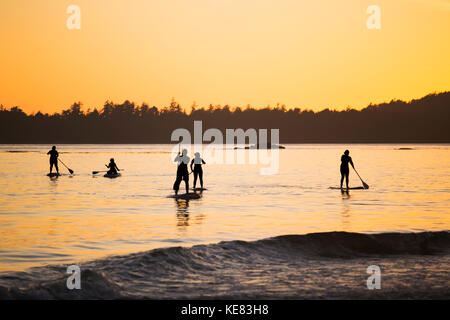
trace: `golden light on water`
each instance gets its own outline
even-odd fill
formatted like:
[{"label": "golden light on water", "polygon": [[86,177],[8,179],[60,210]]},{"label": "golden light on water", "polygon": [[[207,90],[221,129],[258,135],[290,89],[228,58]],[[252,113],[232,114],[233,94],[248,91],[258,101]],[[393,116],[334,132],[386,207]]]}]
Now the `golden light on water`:
[{"label": "golden light on water", "polygon": [[[448,145],[410,145],[413,150],[399,151],[397,145],[382,145],[287,145],[287,149],[280,151],[280,171],[275,175],[261,176],[258,165],[241,164],[225,165],[208,163],[204,168],[205,185],[208,189],[200,200],[178,201],[170,198],[176,168],[170,157],[171,145],[62,145],[59,149],[64,160],[75,172],[73,178],[67,175],[54,179],[47,178],[47,145],[0,146],[0,166],[3,170],[0,176],[0,271],[19,270],[38,265],[90,260],[108,255],[124,254],[164,247],[187,246],[202,243],[215,243],[226,240],[255,240],[281,235],[336,231],[368,233],[437,231],[450,229],[449,200],[450,150]],[[344,148],[349,148],[358,171],[370,186],[370,190],[356,190],[347,195],[328,188],[339,184],[339,159]],[[110,180],[90,173],[100,167],[113,154],[119,166],[125,169],[122,177]],[[350,185],[357,186],[362,184],[352,171]],[[34,152],[10,153],[11,149]]]},{"label": "golden light on water", "polygon": [[[206,299],[444,299],[448,297],[450,209],[450,147],[448,143],[446,110],[450,85],[450,0],[381,0],[373,1],[297,0],[4,0],[0,2],[0,109],[2,116],[0,158],[0,299]],[[138,144],[163,141],[164,130],[173,130],[172,137],[190,127],[189,119],[205,121],[205,127],[219,133],[227,128],[278,127],[284,142],[319,141],[422,141],[435,143],[290,144],[274,149],[224,145],[216,134],[214,144],[192,146],[185,135],[179,144]],[[176,172],[175,154],[186,148],[188,156],[201,154],[205,190],[192,189],[195,170],[187,174],[191,194],[174,196]],[[350,171],[350,190],[339,189],[341,154],[348,148],[355,165]],[[11,143],[50,142],[58,145],[60,177],[47,176],[49,145]],[[285,107],[313,110],[363,108],[370,104],[379,104],[367,112],[286,112]],[[101,109],[106,100],[104,112],[93,112],[80,117],[80,103],[60,115],[23,117],[14,106],[31,115],[39,111],[52,114],[66,110],[75,102],[81,102],[82,111]],[[105,165],[113,156],[122,176],[104,177]],[[132,142],[136,144],[58,144],[67,142]],[[395,100],[386,107],[381,103],[398,99],[407,100],[424,97],[407,105]],[[206,108],[186,116],[179,113],[179,103],[184,110]],[[204,127],[194,122],[194,142]],[[283,106],[272,111],[245,109]],[[69,7],[81,13],[81,21],[70,12]],[[279,137],[271,130],[272,148]],[[146,106],[168,107],[159,112]],[[260,130],[257,142],[265,144]]]}]

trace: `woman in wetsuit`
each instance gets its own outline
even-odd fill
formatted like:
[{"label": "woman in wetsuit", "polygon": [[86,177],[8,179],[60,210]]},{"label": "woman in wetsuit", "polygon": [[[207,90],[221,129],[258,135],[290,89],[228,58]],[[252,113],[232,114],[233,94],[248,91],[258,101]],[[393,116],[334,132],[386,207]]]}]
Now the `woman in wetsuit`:
[{"label": "woman in wetsuit", "polygon": [[[195,190],[197,179],[198,178],[199,178],[201,187],[203,190],[203,175],[202,164],[206,164],[206,162],[200,157],[200,153],[196,152],[195,155],[195,157],[192,161],[190,165],[191,170],[194,174],[194,178],[193,187]],[[193,167],[194,164],[194,169]]]},{"label": "woman in wetsuit", "polygon": [[342,188],[344,177],[346,178],[346,182],[347,190],[349,187],[349,162],[354,169],[354,163],[353,165],[352,159],[349,155],[349,150],[345,150],[344,154],[341,157],[341,162],[340,169],[341,177],[340,186],[341,190]]},{"label": "woman in wetsuit", "polygon": [[56,151],[56,146],[53,146],[51,150],[46,154],[49,155],[50,155],[50,173],[52,173],[53,166],[55,166],[56,171],[59,175],[58,161],[58,158],[59,154],[57,150]]},{"label": "woman in wetsuit", "polygon": [[187,166],[189,163],[190,158],[187,155],[187,150],[183,148],[182,154],[178,154],[174,161],[174,162],[178,162],[177,173],[176,180],[174,184],[173,189],[175,191],[175,195],[177,195],[178,194],[179,186],[182,180],[186,181],[185,182],[186,192],[187,195],[189,192],[189,177],[188,168]]}]

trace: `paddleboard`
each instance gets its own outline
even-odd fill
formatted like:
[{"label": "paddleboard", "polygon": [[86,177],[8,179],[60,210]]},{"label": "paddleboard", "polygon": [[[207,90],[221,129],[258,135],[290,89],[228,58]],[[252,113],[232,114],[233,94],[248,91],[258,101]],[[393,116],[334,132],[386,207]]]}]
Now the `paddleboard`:
[{"label": "paddleboard", "polygon": [[201,198],[201,195],[196,193],[189,193],[187,194],[181,194],[168,196],[168,198],[183,199],[188,200],[193,199],[197,199]]},{"label": "paddleboard", "polygon": [[110,174],[106,173],[104,176],[104,177],[108,178],[112,178],[110,179],[120,177],[121,175],[120,173],[114,174]]},{"label": "paddleboard", "polygon": [[206,188],[193,188],[194,191],[201,191],[208,190]]},{"label": "paddleboard", "polygon": [[58,177],[62,175],[58,173],[57,173],[48,173],[47,176],[50,177]]},{"label": "paddleboard", "polygon": [[[347,188],[350,190],[364,190],[364,187],[360,186],[362,187],[353,187]],[[329,189],[341,190],[341,188],[339,187],[329,187]],[[346,190],[348,189],[345,187],[343,187],[342,190]]]}]

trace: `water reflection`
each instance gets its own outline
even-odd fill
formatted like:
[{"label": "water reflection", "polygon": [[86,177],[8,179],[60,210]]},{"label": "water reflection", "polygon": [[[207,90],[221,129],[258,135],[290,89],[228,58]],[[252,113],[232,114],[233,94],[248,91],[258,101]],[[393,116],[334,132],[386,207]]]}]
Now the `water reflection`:
[{"label": "water reflection", "polygon": [[350,221],[351,223],[350,207],[350,203],[348,200],[352,199],[351,198],[349,191],[350,190],[342,189],[341,191],[343,203],[343,208],[341,216],[342,216],[342,227],[343,231],[347,231],[351,230]]},{"label": "water reflection", "polygon": [[343,201],[344,200],[349,200],[351,198],[350,195],[349,190],[343,189],[341,191]]},{"label": "water reflection", "polygon": [[177,210],[176,214],[177,220],[177,227],[181,230],[185,231],[190,225],[190,223],[195,225],[196,224],[201,224],[206,216],[203,214],[197,213],[193,215],[191,214],[190,209],[190,200],[186,199],[175,199],[176,208]]},{"label": "water reflection", "polygon": [[49,186],[50,192],[54,192],[58,185],[58,178],[60,177],[56,176],[54,177],[49,177]]},{"label": "water reflection", "polygon": [[[351,150],[358,159],[358,170],[371,186],[370,190],[350,190],[350,194],[328,189],[339,179],[336,159],[347,146],[339,145],[291,145],[280,153],[280,172],[276,175],[260,176],[260,166],[216,164],[208,166],[209,191],[204,191],[201,199],[177,200],[167,198],[175,167],[170,156],[173,145],[64,145],[66,163],[75,164],[77,174],[72,176],[64,172],[59,178],[47,178],[48,163],[43,155],[49,146],[16,146],[21,150],[40,151],[24,153],[8,153],[12,146],[0,146],[0,237],[0,270],[18,270],[40,264],[39,254],[46,253],[46,263],[58,262],[62,254],[80,257],[81,261],[105,256],[146,250],[168,245],[160,240],[174,236],[187,245],[202,242],[217,242],[230,239],[251,240],[289,234],[303,234],[313,232],[345,231],[374,233],[396,231],[413,232],[420,229],[430,231],[448,230],[450,225],[449,207],[450,146],[446,145],[419,145],[413,154],[394,150],[392,145],[352,145]],[[94,163],[102,164],[106,156],[113,154],[126,170],[126,175],[113,181],[107,180],[101,175],[91,175]],[[357,186],[361,183],[356,174],[350,174],[350,186]],[[309,159],[300,164],[292,159]],[[149,162],[162,165],[149,166]]]},{"label": "water reflection", "polygon": [[175,201],[177,208],[177,214],[176,212],[177,220],[177,227],[184,229],[189,226],[189,200],[175,199]]}]

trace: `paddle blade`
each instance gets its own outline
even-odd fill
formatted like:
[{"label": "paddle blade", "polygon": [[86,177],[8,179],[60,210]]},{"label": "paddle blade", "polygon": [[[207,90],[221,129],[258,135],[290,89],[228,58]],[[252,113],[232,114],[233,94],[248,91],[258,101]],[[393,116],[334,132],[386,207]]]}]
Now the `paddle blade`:
[{"label": "paddle blade", "polygon": [[72,174],[74,173],[74,171],[70,169],[68,169],[69,173]]},{"label": "paddle blade", "polygon": [[99,171],[93,171],[92,174],[94,175],[99,173]]},{"label": "paddle blade", "polygon": [[355,168],[353,167],[354,170],[358,176],[361,181],[363,185],[364,189],[369,189],[369,185],[364,182]]}]

